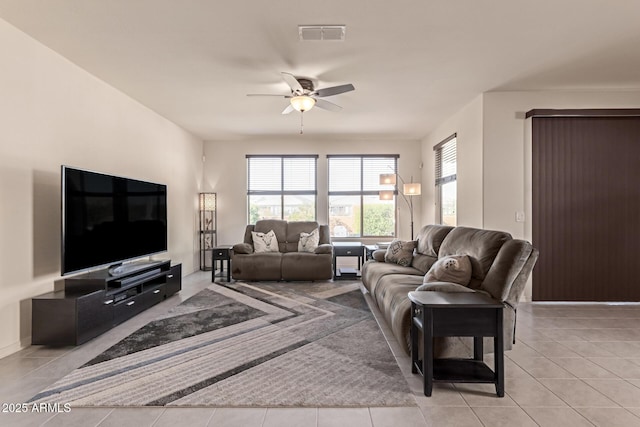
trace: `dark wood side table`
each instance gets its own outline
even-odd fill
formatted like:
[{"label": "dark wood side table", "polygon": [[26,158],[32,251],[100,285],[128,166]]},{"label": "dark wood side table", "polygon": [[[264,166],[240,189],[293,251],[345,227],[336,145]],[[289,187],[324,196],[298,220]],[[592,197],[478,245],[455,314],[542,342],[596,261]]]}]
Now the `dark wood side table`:
[{"label": "dark wood side table", "polygon": [[[498,397],[504,397],[503,308],[501,303],[481,293],[409,292],[409,298],[412,304],[411,313],[411,339],[412,373],[423,374],[425,395],[431,397],[433,382],[495,383]],[[433,337],[462,337],[474,337],[474,359],[459,359],[455,358],[433,359]],[[490,369],[483,361],[483,337],[494,337],[494,370]],[[423,360],[419,360],[419,335],[421,331],[423,339]]]},{"label": "dark wood side table", "polygon": [[[364,254],[363,245],[361,242],[332,242],[333,248],[333,257],[334,279],[352,279],[360,277],[360,270]],[[336,257],[358,257],[358,266],[357,270],[345,268],[338,270],[336,264]]]},{"label": "dark wood side table", "polygon": [[214,282],[216,277],[217,266],[217,262],[220,261],[220,275],[224,270],[224,263],[226,260],[226,278],[227,282],[230,282],[231,268],[231,255],[233,250],[233,246],[219,246],[212,248],[212,276],[211,281]]}]

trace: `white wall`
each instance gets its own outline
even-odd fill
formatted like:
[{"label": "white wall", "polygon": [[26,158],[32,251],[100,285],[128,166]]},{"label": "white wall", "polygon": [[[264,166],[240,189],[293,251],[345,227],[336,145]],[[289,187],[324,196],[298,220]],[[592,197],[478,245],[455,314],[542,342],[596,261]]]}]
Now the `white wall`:
[{"label": "white wall", "polygon": [[432,224],[436,222],[435,187],[435,154],[433,147],[453,134],[457,134],[456,148],[457,162],[457,224],[475,227],[483,227],[482,205],[483,185],[483,154],[482,150],[483,126],[482,120],[483,108],[483,96],[480,95],[454,115],[441,124],[422,141],[422,159],[423,163],[422,178],[423,203],[422,220],[423,224]]},{"label": "white wall", "polygon": [[60,168],[61,164],[168,184],[169,253],[159,256],[183,264],[183,272],[188,274],[198,268],[196,229],[197,197],[202,178],[202,141],[76,66],[0,19],[0,125],[0,258],[0,357],[18,350],[21,345],[29,344],[31,332],[31,297],[53,290],[53,282],[60,277]]},{"label": "white wall", "polygon": [[[418,141],[333,140],[304,135],[303,136],[278,139],[265,139],[245,141],[205,141],[205,176],[204,191],[217,192],[218,208],[217,218],[218,232],[218,244],[234,244],[242,241],[247,221],[247,200],[246,193],[247,185],[246,154],[318,154],[318,193],[317,210],[319,223],[328,223],[328,207],[326,194],[328,190],[326,154],[400,154],[398,165],[400,175],[407,181],[412,175],[417,182],[420,176],[420,145]],[[410,239],[410,217],[407,205],[399,199],[399,238]],[[419,230],[421,217],[420,208],[421,202],[417,196],[414,209],[415,230]]]}]

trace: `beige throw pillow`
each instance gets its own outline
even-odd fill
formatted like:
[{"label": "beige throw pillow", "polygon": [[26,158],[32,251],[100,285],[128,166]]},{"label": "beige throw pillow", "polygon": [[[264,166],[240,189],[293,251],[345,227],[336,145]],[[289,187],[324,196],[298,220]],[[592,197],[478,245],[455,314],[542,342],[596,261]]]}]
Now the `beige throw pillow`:
[{"label": "beige throw pillow", "polygon": [[426,274],[422,283],[437,282],[449,282],[467,286],[470,282],[472,270],[471,263],[468,256],[464,255],[458,255],[454,256],[447,256],[437,260]]},{"label": "beige throw pillow", "polygon": [[254,249],[255,253],[274,252],[279,252],[279,247],[277,239],[275,234],[273,230],[271,230],[267,233],[257,232],[251,232],[253,241]]},{"label": "beige throw pillow", "polygon": [[317,228],[310,233],[300,232],[300,238],[298,244],[298,252],[308,252],[313,253],[318,246],[319,240],[319,229]]},{"label": "beige throw pillow", "polygon": [[413,252],[416,246],[416,241],[407,241],[393,240],[389,245],[385,254],[385,262],[392,262],[402,266],[409,266],[413,258]]}]

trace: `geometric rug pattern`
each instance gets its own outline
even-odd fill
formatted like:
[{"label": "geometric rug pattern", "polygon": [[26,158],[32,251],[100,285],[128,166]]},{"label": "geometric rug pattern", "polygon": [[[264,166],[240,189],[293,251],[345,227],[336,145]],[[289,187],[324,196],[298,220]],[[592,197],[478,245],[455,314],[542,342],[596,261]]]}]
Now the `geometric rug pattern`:
[{"label": "geometric rug pattern", "polygon": [[416,402],[362,294],[359,282],[241,282],[213,284],[135,332],[32,398],[33,403],[69,403],[73,406],[116,406],[345,407],[414,406]]}]

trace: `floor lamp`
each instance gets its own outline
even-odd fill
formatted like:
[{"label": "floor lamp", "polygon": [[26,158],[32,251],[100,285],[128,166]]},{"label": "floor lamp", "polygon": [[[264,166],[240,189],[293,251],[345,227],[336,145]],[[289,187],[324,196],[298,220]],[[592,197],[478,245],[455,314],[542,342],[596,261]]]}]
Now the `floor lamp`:
[{"label": "floor lamp", "polygon": [[[380,200],[392,200],[395,194],[400,194],[409,207],[410,211],[411,241],[414,237],[413,201],[412,198],[421,194],[421,184],[412,182],[406,183],[399,174],[380,174],[380,185],[392,185],[396,187],[394,190],[381,190],[379,193]],[[397,185],[397,178],[401,181],[403,188],[400,192]],[[414,180],[412,176],[410,180]]]}]

